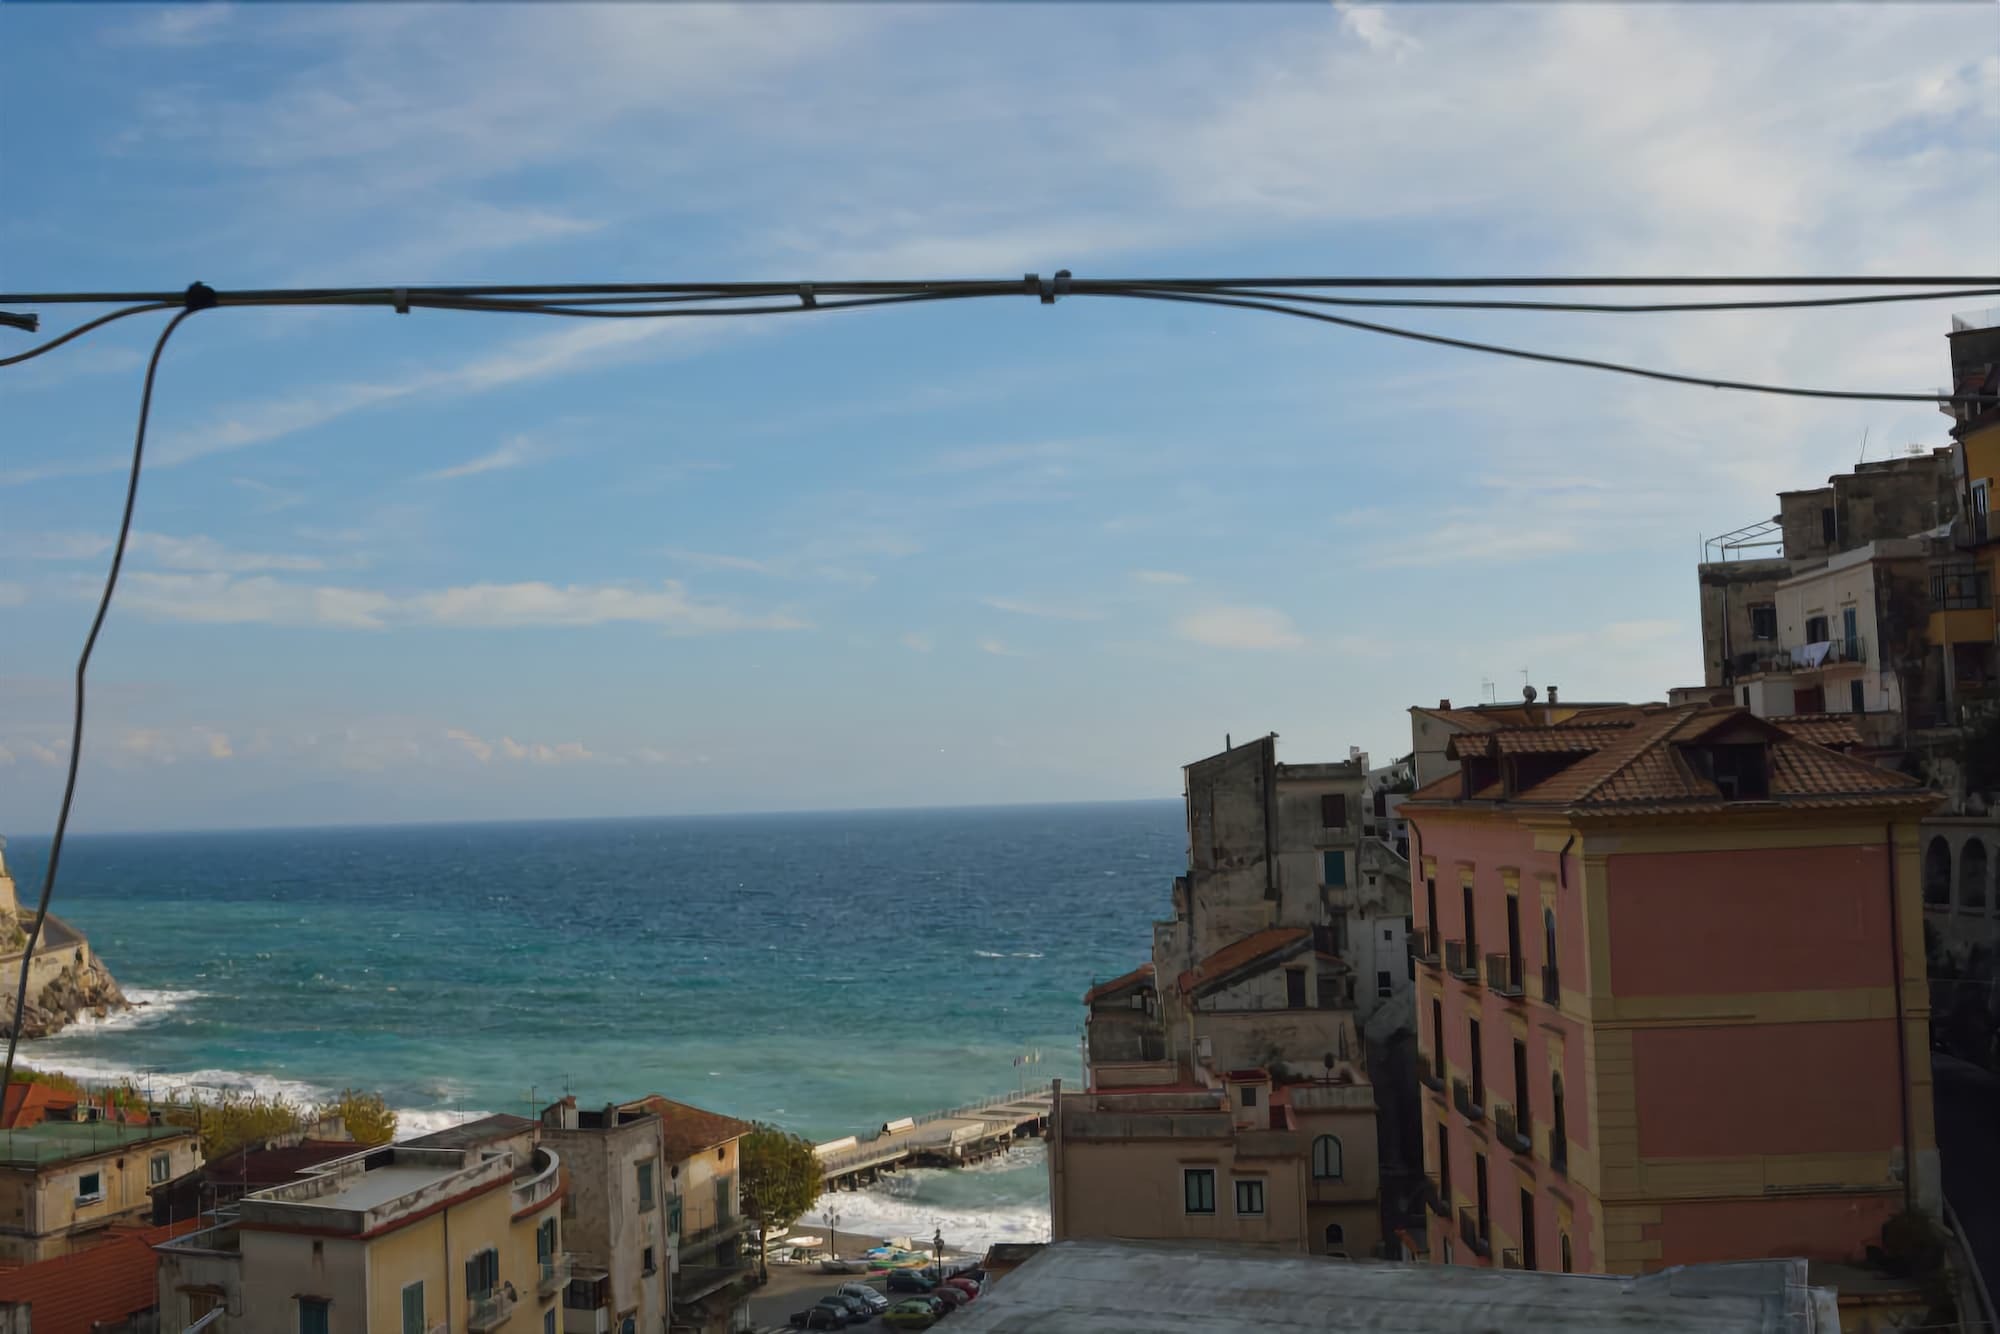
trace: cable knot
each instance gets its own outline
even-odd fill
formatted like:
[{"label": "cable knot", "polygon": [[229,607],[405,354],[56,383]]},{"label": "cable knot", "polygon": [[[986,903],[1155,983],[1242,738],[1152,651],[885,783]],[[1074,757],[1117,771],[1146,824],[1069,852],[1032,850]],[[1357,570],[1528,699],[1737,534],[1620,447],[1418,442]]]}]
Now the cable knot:
[{"label": "cable knot", "polygon": [[1032,294],[1038,294],[1041,304],[1054,304],[1058,297],[1070,294],[1071,271],[1064,269],[1058,271],[1049,279],[1033,273],[1024,275],[1024,289]]},{"label": "cable knot", "polygon": [[196,311],[214,308],[219,304],[216,292],[203,282],[197,281],[190,284],[184,296],[184,308],[189,311]]}]

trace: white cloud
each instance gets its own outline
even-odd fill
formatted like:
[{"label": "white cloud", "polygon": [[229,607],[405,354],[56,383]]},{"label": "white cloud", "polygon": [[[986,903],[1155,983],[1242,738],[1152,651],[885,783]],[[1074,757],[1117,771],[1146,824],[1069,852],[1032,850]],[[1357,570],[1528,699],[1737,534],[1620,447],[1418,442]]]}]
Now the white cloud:
[{"label": "white cloud", "polygon": [[444,734],[447,739],[458,745],[481,764],[489,763],[494,753],[493,746],[474,734],[458,729],[448,729]]},{"label": "white cloud", "polygon": [[1139,582],[1157,585],[1185,585],[1191,583],[1191,576],[1183,573],[1164,570],[1138,569],[1131,572],[1131,577]]},{"label": "white cloud", "polygon": [[566,742],[553,745],[537,742],[519,743],[510,736],[504,736],[500,738],[500,752],[510,761],[547,765],[584,762],[597,757],[579,742]]},{"label": "white cloud", "polygon": [[12,766],[16,762],[13,752],[4,745],[0,745],[0,767]]},{"label": "white cloud", "polygon": [[1334,9],[1340,15],[1342,26],[1372,49],[1394,55],[1415,50],[1419,45],[1412,37],[1393,26],[1385,10],[1377,6],[1352,4],[1345,0],[1334,0]]},{"label": "white cloud", "polygon": [[288,583],[263,575],[239,579],[225,573],[171,574],[136,572],[126,580],[126,600],[136,611],[156,619],[208,623],[378,630],[400,625],[463,628],[582,627],[618,623],[654,624],[675,633],[698,634],[736,630],[801,628],[803,623],[784,613],[753,614],[690,596],[679,582],[669,580],[655,587],[611,585],[558,585],[542,582],[464,585],[430,592],[398,595],[370,589]]},{"label": "white cloud", "polygon": [[1282,612],[1269,607],[1215,605],[1182,617],[1175,622],[1175,631],[1181,638],[1210,646],[1237,649],[1276,650],[1296,648],[1304,643],[1289,617]]},{"label": "white cloud", "polygon": [[990,655],[1004,657],[1025,657],[1024,653],[1011,647],[998,638],[986,637],[979,640],[977,646],[981,651]]},{"label": "white cloud", "polygon": [[733,555],[674,549],[666,549],[661,553],[670,559],[705,569],[719,569],[769,575],[778,573],[785,563]]},{"label": "white cloud", "polygon": [[[250,551],[236,548],[204,535],[182,536],[149,532],[135,532],[127,542],[128,558],[167,569],[203,572],[245,573],[261,571],[310,572],[328,569],[328,562],[318,556]],[[110,553],[112,537],[78,532],[27,534],[7,542],[8,551],[35,559],[69,562],[93,561]]]},{"label": "white cloud", "polygon": [[998,597],[987,597],[980,600],[984,605],[1003,611],[1037,618],[1081,622],[1102,620],[1102,614],[1092,609],[1064,604],[1054,604],[1014,598]]},{"label": "white cloud", "polygon": [[232,759],[235,753],[229,736],[225,733],[207,729],[197,729],[199,735],[206,748],[209,758],[216,760]]},{"label": "white cloud", "polygon": [[47,744],[35,741],[27,742],[28,753],[37,761],[50,768],[60,768],[65,766],[70,743],[65,739]]},{"label": "white cloud", "polygon": [[930,653],[934,647],[933,636],[926,632],[910,631],[900,636],[899,642],[906,648],[919,653]]},{"label": "white cloud", "polygon": [[424,474],[420,480],[434,481],[455,479],[497,471],[516,469],[539,461],[545,457],[545,452],[538,442],[525,435],[517,435],[510,438],[493,451],[462,463]]}]

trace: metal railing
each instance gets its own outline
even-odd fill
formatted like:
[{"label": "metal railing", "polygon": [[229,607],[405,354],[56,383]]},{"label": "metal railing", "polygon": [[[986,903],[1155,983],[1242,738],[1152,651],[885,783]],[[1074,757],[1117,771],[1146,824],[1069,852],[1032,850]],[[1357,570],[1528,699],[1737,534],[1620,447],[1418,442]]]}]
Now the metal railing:
[{"label": "metal railing", "polygon": [[1540,970],[1542,987],[1541,999],[1546,1003],[1553,1005],[1559,1005],[1561,997],[1560,974],[1556,965],[1543,965]]},{"label": "metal railing", "polygon": [[484,1296],[475,1298],[469,1303],[466,1328],[473,1334],[478,1334],[497,1329],[510,1318],[517,1304],[517,1298],[511,1287],[504,1286]]},{"label": "metal railing", "polygon": [[1489,989],[1504,997],[1517,998],[1523,996],[1523,962],[1520,956],[1507,953],[1492,953],[1485,956],[1486,983]]},{"label": "metal railing", "polygon": [[[1474,1090],[1462,1079],[1453,1079],[1452,1086],[1454,1107],[1469,1120],[1476,1121],[1484,1118],[1485,1110]],[[1476,1092],[1483,1093],[1483,1089]]]},{"label": "metal railing", "polygon": [[1467,1247],[1482,1257],[1490,1255],[1490,1244],[1484,1224],[1474,1209],[1468,1206],[1458,1210],[1460,1239]]},{"label": "metal railing", "polygon": [[1478,964],[1476,943],[1463,940],[1448,939],[1443,942],[1445,971],[1459,978],[1476,981],[1478,976]]},{"label": "metal railing", "polygon": [[1414,928],[1409,937],[1411,953],[1422,963],[1434,966],[1439,962],[1439,941],[1435,931],[1425,928]]},{"label": "metal railing", "polygon": [[1930,577],[1930,605],[1933,610],[1977,610],[1992,608],[1990,579],[1986,571],[1978,568],[1954,566],[1933,570]]},{"label": "metal railing", "polygon": [[550,1296],[567,1285],[573,1273],[573,1258],[568,1252],[540,1257],[539,1268],[538,1295],[545,1297]]},{"label": "metal railing", "polygon": [[736,1215],[708,1224],[682,1236],[679,1245],[680,1253],[684,1256],[705,1251],[745,1231],[751,1223],[746,1216]]},{"label": "metal railing", "polygon": [[1496,1103],[1492,1109],[1492,1118],[1497,1136],[1504,1145],[1518,1153],[1530,1153],[1532,1149],[1531,1128],[1519,1122],[1516,1109],[1510,1105]]},{"label": "metal railing", "polygon": [[1418,1076],[1421,1083],[1436,1092],[1442,1093],[1444,1089],[1445,1068],[1440,1059],[1428,1054],[1420,1054],[1418,1058]]}]

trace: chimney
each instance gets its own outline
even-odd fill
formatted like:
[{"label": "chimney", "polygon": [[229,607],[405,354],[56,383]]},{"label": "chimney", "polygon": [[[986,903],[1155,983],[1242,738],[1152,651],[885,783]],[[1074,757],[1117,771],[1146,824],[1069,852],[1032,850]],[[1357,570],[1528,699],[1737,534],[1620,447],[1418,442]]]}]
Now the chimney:
[{"label": "chimney", "polygon": [[1558,686],[1551,684],[1546,689],[1548,703],[1552,706],[1558,702]]},{"label": "chimney", "polygon": [[1442,698],[1439,703],[1438,708],[1447,710],[1452,707],[1451,701],[1447,698]]}]

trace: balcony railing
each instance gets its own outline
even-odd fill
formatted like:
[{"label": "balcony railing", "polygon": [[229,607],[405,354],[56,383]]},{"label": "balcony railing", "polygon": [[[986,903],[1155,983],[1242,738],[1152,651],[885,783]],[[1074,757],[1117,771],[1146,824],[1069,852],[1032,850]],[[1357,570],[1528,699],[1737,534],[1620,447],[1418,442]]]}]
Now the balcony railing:
[{"label": "balcony railing", "polygon": [[1477,981],[1478,967],[1476,945],[1463,940],[1448,939],[1443,942],[1444,962],[1445,971],[1461,979]]},{"label": "balcony railing", "polygon": [[1482,1094],[1483,1090],[1474,1091],[1464,1080],[1453,1079],[1452,1084],[1454,1107],[1469,1120],[1476,1121],[1484,1118],[1485,1110],[1479,1099],[1478,1094]]},{"label": "balcony railing", "polygon": [[1440,1059],[1431,1055],[1420,1054],[1418,1060],[1418,1076],[1421,1083],[1435,1092],[1442,1093],[1445,1087],[1444,1080],[1444,1067]]},{"label": "balcony railing", "polygon": [[746,1230],[750,1221],[744,1216],[731,1216],[682,1235],[679,1248],[682,1256],[687,1257],[706,1251]]},{"label": "balcony railing", "polygon": [[547,1297],[567,1286],[574,1271],[572,1255],[564,1253],[540,1257],[539,1268],[538,1295]]},{"label": "balcony railing", "polygon": [[1762,674],[1787,674],[1817,670],[1831,665],[1864,664],[1868,661],[1868,642],[1865,636],[1840,636],[1810,642],[1827,646],[1817,654],[1810,645],[1786,645],[1768,644],[1734,655],[1730,663],[1735,677]]},{"label": "balcony railing", "polygon": [[1930,605],[1933,610],[1982,610],[1992,608],[1991,587],[1987,572],[1978,568],[1953,566],[1932,571],[1930,579]]},{"label": "balcony railing", "polygon": [[1519,1122],[1515,1108],[1504,1104],[1496,1104],[1492,1110],[1492,1118],[1497,1136],[1504,1145],[1518,1153],[1527,1154],[1532,1152],[1532,1141],[1529,1127]]},{"label": "balcony railing", "polygon": [[485,1296],[473,1299],[469,1304],[466,1327],[470,1334],[480,1334],[499,1329],[511,1316],[517,1304],[517,1296],[510,1285],[504,1285]]},{"label": "balcony railing", "polygon": [[1490,1255],[1490,1244],[1483,1221],[1472,1207],[1461,1207],[1458,1212],[1460,1237],[1464,1245],[1482,1257]]},{"label": "balcony railing", "polygon": [[1521,1250],[1514,1248],[1504,1248],[1501,1253],[1500,1262],[1502,1269],[1524,1269]]},{"label": "balcony railing", "polygon": [[673,1300],[676,1306],[698,1302],[731,1285],[748,1282],[755,1274],[751,1257],[746,1255],[726,1264],[704,1265],[681,1264],[676,1272],[673,1285]]},{"label": "balcony railing", "polygon": [[1517,998],[1523,996],[1523,962],[1520,956],[1507,953],[1493,953],[1485,956],[1486,983],[1489,989],[1504,997]]},{"label": "balcony railing", "polygon": [[1559,1005],[1561,997],[1561,990],[1559,969],[1553,965],[1544,965],[1540,970],[1541,975],[1542,1001],[1552,1005]]},{"label": "balcony railing", "polygon": [[1418,928],[1413,930],[1409,938],[1411,951],[1418,961],[1435,967],[1439,961],[1439,940],[1434,930]]},{"label": "balcony railing", "polygon": [[1552,1135],[1550,1147],[1550,1165],[1556,1173],[1567,1176],[1568,1158],[1568,1146],[1566,1136]]}]

